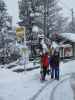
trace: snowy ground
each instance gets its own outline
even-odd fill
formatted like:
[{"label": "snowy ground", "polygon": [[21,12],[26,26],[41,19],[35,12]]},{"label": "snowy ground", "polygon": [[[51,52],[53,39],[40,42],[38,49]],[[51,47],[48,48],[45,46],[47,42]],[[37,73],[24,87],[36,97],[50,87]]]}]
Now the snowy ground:
[{"label": "snowy ground", "polygon": [[30,70],[35,69],[39,67],[40,67],[40,62],[39,64],[40,60],[38,58],[36,61],[36,59],[33,61],[28,61],[28,63],[24,64],[24,61],[23,60],[21,61],[18,60],[9,64],[1,65],[0,66],[1,68],[10,69],[11,71],[18,72],[23,72],[25,70]]},{"label": "snowy ground", "polygon": [[51,80],[50,77],[50,75],[46,77],[46,81],[42,83],[41,81],[40,83],[40,69],[38,69],[31,71],[20,73],[19,74],[11,71],[10,69],[5,69],[0,68],[0,100],[61,100],[59,99],[64,100],[74,100],[74,94],[73,87],[75,86],[71,87],[73,86],[70,84],[75,82],[72,78],[72,82],[71,79],[73,75],[74,77],[75,69],[75,60],[71,61],[70,61],[66,63],[61,63],[60,66],[60,81],[55,80]]}]

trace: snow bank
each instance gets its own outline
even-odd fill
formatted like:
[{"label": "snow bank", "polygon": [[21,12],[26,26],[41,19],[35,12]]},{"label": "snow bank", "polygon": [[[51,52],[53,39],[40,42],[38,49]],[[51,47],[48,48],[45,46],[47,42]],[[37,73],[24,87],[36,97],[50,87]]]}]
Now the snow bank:
[{"label": "snow bank", "polygon": [[75,60],[71,60],[73,61],[70,61],[64,64],[65,63],[60,63],[60,71],[61,75],[63,75],[67,73],[75,73]]}]

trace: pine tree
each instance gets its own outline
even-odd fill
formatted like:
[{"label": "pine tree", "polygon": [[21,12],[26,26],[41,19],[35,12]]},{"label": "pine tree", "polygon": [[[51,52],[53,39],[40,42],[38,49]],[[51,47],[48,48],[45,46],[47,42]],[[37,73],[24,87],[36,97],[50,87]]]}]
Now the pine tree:
[{"label": "pine tree", "polygon": [[[49,37],[50,34],[54,32],[58,32],[62,30],[60,29],[64,29],[62,28],[65,22],[64,21],[65,19],[61,16],[60,12],[62,9],[63,8],[59,7],[58,2],[58,0],[21,0],[19,3],[19,13],[20,11],[19,16],[20,18],[23,23],[22,24],[31,26],[32,29],[33,24],[35,24],[42,29],[43,33],[47,36]],[[35,16],[31,19],[30,17],[30,13],[39,13],[39,14],[38,18],[37,16]],[[61,23],[61,27],[59,27],[60,25]],[[61,18],[60,20],[58,19]]]},{"label": "pine tree", "polygon": [[2,29],[3,28],[7,25],[6,24],[7,12],[5,11],[7,11],[5,3],[3,0],[0,0],[0,32]]},{"label": "pine tree", "polygon": [[[41,15],[42,16],[38,17],[37,22],[37,24],[38,22],[41,27],[42,29],[43,27],[43,30],[47,33],[44,35],[48,35],[49,37],[49,34],[54,32],[58,30],[56,28],[58,27],[56,27],[58,23],[57,23],[59,20],[58,21],[59,13],[61,10],[61,8],[56,4],[59,3],[55,0],[37,0],[36,6],[38,10],[39,13],[40,11]],[[39,19],[39,20],[38,21],[38,19]]]}]

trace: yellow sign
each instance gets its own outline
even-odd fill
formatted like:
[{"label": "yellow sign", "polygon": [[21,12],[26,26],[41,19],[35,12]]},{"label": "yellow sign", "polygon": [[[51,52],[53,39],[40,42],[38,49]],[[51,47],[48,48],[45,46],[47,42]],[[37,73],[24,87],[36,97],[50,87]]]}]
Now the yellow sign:
[{"label": "yellow sign", "polygon": [[25,28],[23,27],[17,27],[16,30],[16,36],[18,41],[20,41],[24,40],[25,36]]}]

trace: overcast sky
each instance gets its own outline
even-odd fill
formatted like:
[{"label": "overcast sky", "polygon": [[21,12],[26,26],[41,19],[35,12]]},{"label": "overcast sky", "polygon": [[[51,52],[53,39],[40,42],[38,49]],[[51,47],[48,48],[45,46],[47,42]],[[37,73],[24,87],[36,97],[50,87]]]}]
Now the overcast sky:
[{"label": "overcast sky", "polygon": [[[6,3],[8,11],[11,16],[13,16],[13,25],[17,25],[16,24],[19,18],[18,17],[18,11],[19,13],[18,8],[18,0],[4,0]],[[75,0],[58,0],[61,1],[61,5],[64,9],[64,13],[63,11],[64,15],[69,16],[71,16],[71,12],[70,9],[73,8],[74,8],[74,12],[75,10]]]},{"label": "overcast sky", "polygon": [[7,3],[6,4],[8,11],[9,15],[13,16],[13,25],[17,25],[16,24],[19,18],[18,17],[18,11],[19,13],[18,8],[18,0],[3,0]]}]

